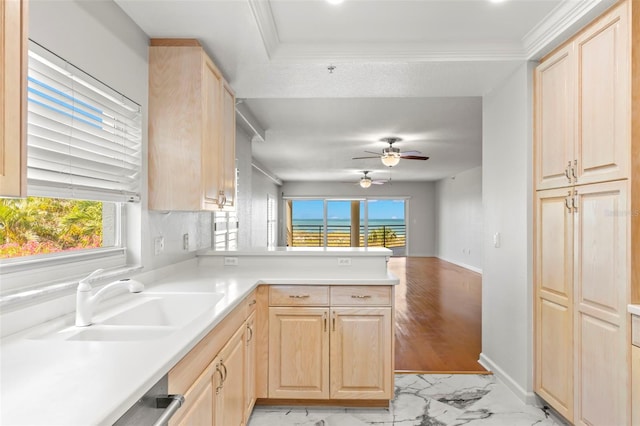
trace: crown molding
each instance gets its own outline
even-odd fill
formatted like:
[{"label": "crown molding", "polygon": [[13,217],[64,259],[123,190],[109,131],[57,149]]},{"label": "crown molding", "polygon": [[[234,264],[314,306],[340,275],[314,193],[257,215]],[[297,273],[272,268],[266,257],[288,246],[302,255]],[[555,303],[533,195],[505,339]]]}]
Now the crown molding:
[{"label": "crown molding", "polygon": [[564,0],[537,25],[524,36],[522,40],[524,52],[527,59],[537,59],[545,53],[551,50],[559,41],[563,41],[577,31],[579,26],[586,24],[585,20],[592,18],[617,2],[614,0]]},{"label": "crown molding", "polygon": [[271,59],[280,44],[280,40],[269,0],[248,0],[248,2],[257,25],[268,57]]},{"label": "crown molding", "polygon": [[252,12],[260,33],[269,60],[281,62],[344,61],[365,61],[384,62],[391,61],[414,62],[443,61],[495,61],[536,59],[549,51],[561,40],[568,38],[582,25],[615,3],[617,0],[565,0],[560,4],[518,42],[479,43],[472,41],[452,43],[396,43],[392,44],[366,43],[345,45],[325,44],[304,44],[284,43],[280,40],[269,0],[248,0]]},{"label": "crown molding", "polygon": [[488,61],[525,60],[524,51],[519,43],[449,43],[444,44],[406,43],[392,43],[382,44],[378,43],[344,44],[339,45],[325,44],[304,44],[282,43],[272,53],[271,60],[281,62],[294,61],[298,62],[327,61],[333,61],[352,62],[356,61],[379,62],[399,61],[404,62],[455,61]]}]

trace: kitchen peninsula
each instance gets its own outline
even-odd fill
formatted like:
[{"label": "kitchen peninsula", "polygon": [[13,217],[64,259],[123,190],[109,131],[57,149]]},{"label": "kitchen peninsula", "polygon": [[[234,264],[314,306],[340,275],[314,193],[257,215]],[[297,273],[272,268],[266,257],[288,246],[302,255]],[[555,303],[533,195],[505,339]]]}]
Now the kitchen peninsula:
[{"label": "kitchen peninsula", "polygon": [[[387,271],[386,262],[391,250],[376,248],[317,249],[272,248],[225,252],[201,251],[196,259],[134,276],[146,286],[142,293],[119,295],[108,300],[95,311],[95,325],[76,331],[73,325],[73,312],[57,320],[9,336],[2,341],[2,424],[113,424],[161,378],[169,375],[169,393],[183,393],[186,400],[170,424],[178,424],[210,416],[214,424],[223,424],[231,419],[247,421],[255,401],[269,403],[314,400],[332,403],[360,401],[364,406],[387,404],[393,397],[393,286],[399,281]],[[153,316],[135,316],[136,310],[156,305],[173,314],[161,324],[153,323]],[[126,324],[128,317],[147,323]],[[86,333],[88,329],[106,331],[102,333]],[[237,394],[242,405],[234,406]],[[296,359],[305,364],[296,366]]]}]

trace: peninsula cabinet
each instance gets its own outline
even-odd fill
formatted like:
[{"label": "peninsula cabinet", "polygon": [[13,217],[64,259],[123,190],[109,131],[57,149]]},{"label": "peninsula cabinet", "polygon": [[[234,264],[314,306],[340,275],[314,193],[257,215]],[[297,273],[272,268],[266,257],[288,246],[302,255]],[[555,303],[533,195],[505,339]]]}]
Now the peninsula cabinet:
[{"label": "peninsula cabinet", "polygon": [[268,398],[273,399],[372,400],[389,400],[393,398],[393,369],[392,288],[388,286],[270,286],[269,326],[269,387]]},{"label": "peninsula cabinet", "polygon": [[0,196],[6,196],[15,197],[26,196],[26,117],[27,99],[26,95],[27,55],[28,34],[27,29],[28,17],[27,8],[28,2],[24,0],[3,1],[0,4],[0,56],[1,60],[0,83]]},{"label": "peninsula cabinet", "polygon": [[235,201],[235,98],[231,89],[197,40],[187,39],[152,39],[149,51],[149,208],[155,210],[180,210],[189,211],[230,209]]},{"label": "peninsula cabinet", "polygon": [[[632,110],[640,107],[630,100],[640,92],[639,86],[631,87],[631,42],[638,39],[638,35],[631,36],[631,18],[640,21],[638,10],[631,14],[631,7],[640,7],[632,1],[621,1],[542,61],[535,72],[534,166],[536,189],[534,216],[534,319],[535,343],[534,388],[536,393],[571,423],[595,425],[631,425],[631,399],[630,332],[627,305],[640,297],[639,266],[639,233],[640,219],[636,213],[640,199],[638,167],[631,167],[632,160],[639,161],[640,149],[631,132],[640,130],[631,120]],[[633,22],[637,34],[640,22]]]},{"label": "peninsula cabinet", "polygon": [[171,420],[170,425],[183,425],[242,426],[246,424],[255,400],[255,363],[255,354],[257,349],[251,343],[251,338],[255,315],[255,294],[251,294],[194,347],[169,373],[169,394],[182,394],[186,397],[184,404]]},{"label": "peninsula cabinet", "polygon": [[629,4],[624,3],[611,10],[542,62],[536,70],[536,108],[536,186],[538,190],[627,178],[629,170],[630,136],[630,86]]}]

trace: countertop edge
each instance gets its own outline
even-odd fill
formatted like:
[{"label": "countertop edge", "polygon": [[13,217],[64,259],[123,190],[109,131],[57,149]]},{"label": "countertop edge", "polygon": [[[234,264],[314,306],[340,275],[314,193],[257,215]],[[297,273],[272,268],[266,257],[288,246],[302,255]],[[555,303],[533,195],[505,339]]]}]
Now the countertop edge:
[{"label": "countertop edge", "polygon": [[[251,276],[240,276],[233,274],[216,275],[206,282],[213,287],[227,286],[227,299],[223,305],[216,306],[184,327],[180,335],[163,342],[155,342],[154,348],[165,355],[155,364],[132,378],[128,377],[130,385],[124,385],[119,398],[111,399],[111,404],[104,404],[101,409],[92,409],[93,405],[89,404],[83,409],[83,413],[75,417],[76,421],[87,422],[94,424],[111,424],[116,421],[153,385],[166,374],[208,334],[226,318],[240,303],[246,297],[260,285],[385,285],[396,286],[400,280],[387,270],[386,276],[377,277],[343,278],[324,277],[320,278],[304,279],[292,277],[277,277],[277,273],[264,274],[265,278],[257,278],[261,273]],[[148,292],[185,291],[185,283],[197,281],[207,274],[209,268],[197,267],[192,273],[185,276],[173,274],[148,287]],[[25,424],[42,424],[42,416],[22,418],[26,409],[20,409],[12,416],[5,411],[1,422],[21,422]],[[122,361],[135,349],[135,345],[122,345],[116,361]],[[21,339],[11,339],[2,346],[4,351],[8,347],[15,345],[22,346]],[[133,369],[137,372],[133,367],[142,363],[143,359],[136,359],[128,363],[129,370]],[[31,342],[16,350],[12,350],[13,354],[23,352],[34,344]],[[57,384],[53,380],[42,384],[45,390]],[[63,416],[55,418],[64,421],[74,421],[73,417]],[[72,381],[81,387],[82,379],[78,378]],[[66,353],[61,348],[56,352]],[[29,369],[29,363],[24,368]],[[53,424],[57,421],[50,419]],[[228,290],[233,287],[233,291]]]},{"label": "countertop edge", "polygon": [[640,304],[629,304],[628,307],[628,311],[630,314],[640,316]]}]

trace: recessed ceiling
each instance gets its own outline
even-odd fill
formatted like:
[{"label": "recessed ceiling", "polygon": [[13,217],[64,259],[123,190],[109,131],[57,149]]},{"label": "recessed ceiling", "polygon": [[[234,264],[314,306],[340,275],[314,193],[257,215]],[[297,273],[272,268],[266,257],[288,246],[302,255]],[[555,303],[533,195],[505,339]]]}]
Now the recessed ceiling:
[{"label": "recessed ceiling", "polygon": [[[385,136],[399,136],[406,140],[397,146],[403,150],[418,150],[431,157],[428,161],[403,161],[391,170],[394,180],[423,181],[440,179],[481,164],[482,116],[481,98],[527,60],[539,57],[583,23],[615,0],[510,0],[499,3],[482,0],[346,0],[341,4],[333,5],[323,0],[114,0],[149,37],[197,38],[220,68],[240,99],[266,130],[265,142],[253,142],[253,156],[283,180],[309,180],[342,181],[364,169],[389,173],[378,160],[350,160],[365,150],[381,151],[385,144],[377,140]],[[326,68],[336,66],[332,74]]]}]

